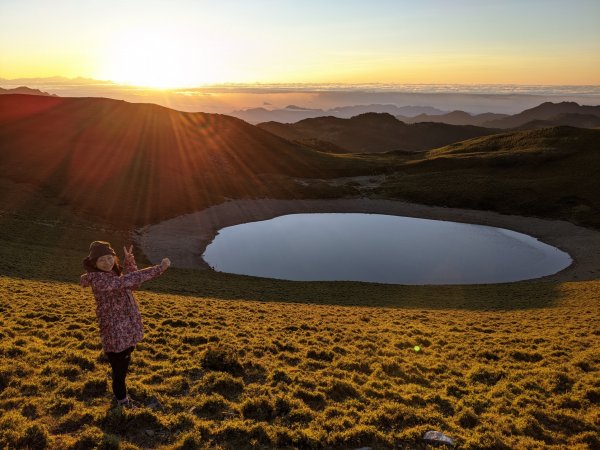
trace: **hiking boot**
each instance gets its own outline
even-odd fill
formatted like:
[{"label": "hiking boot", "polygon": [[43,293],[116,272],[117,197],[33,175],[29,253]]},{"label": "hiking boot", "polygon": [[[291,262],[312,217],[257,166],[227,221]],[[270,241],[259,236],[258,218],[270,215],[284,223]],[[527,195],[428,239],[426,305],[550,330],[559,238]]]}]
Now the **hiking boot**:
[{"label": "hiking boot", "polygon": [[125,400],[121,401],[116,401],[117,406],[119,406],[128,409],[133,409],[140,408],[142,404],[132,399],[128,395]]}]

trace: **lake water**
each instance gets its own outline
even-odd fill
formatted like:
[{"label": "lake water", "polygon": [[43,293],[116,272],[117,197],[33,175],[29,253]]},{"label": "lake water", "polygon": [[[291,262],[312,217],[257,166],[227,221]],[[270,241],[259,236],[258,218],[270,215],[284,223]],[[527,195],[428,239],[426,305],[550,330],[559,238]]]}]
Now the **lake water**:
[{"label": "lake water", "polygon": [[572,260],[568,254],[527,235],[509,230],[486,226],[386,215],[354,213],[291,214],[264,221],[246,223],[221,229],[203,255],[204,260],[217,271],[271,278],[305,281],[324,280],[347,280],[404,284],[471,284],[508,282],[536,278],[556,273],[570,265]]}]

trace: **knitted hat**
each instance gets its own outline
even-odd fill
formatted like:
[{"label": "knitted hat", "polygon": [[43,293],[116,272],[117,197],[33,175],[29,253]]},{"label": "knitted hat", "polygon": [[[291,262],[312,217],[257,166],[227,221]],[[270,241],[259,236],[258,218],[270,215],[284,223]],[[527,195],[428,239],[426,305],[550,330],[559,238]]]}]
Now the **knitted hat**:
[{"label": "knitted hat", "polygon": [[116,256],[116,252],[112,248],[108,242],[102,241],[95,241],[90,244],[90,252],[88,256],[88,260],[93,260],[98,258],[102,256],[112,254],[110,255]]}]

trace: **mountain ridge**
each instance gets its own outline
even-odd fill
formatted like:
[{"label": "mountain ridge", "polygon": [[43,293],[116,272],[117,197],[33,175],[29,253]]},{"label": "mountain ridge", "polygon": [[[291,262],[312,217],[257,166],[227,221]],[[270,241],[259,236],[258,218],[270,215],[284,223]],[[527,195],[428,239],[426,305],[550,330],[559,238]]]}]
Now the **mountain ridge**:
[{"label": "mountain ridge", "polygon": [[[243,196],[247,192],[276,194],[280,188],[273,180],[265,181],[264,177],[301,176],[312,173],[316,176],[325,176],[332,171],[325,155],[303,146],[289,142],[236,118],[218,114],[179,112],[159,105],[135,103],[103,98],[75,98],[20,95],[2,95],[0,99],[0,176],[22,183],[32,183],[84,211],[116,220],[150,223],[161,217],[193,210],[232,196]],[[131,176],[140,192],[133,192],[125,188]],[[120,212],[117,204],[119,197],[130,209]]]},{"label": "mountain ridge", "polygon": [[366,113],[347,119],[330,116],[306,119],[293,124],[285,124],[270,122],[258,124],[257,127],[267,130],[285,139],[296,141],[301,143],[307,140],[317,140],[331,143],[349,152],[360,153],[395,151],[423,151],[473,137],[492,134],[497,132],[493,129],[470,126],[459,126],[440,123],[428,123],[406,124],[389,113]]}]

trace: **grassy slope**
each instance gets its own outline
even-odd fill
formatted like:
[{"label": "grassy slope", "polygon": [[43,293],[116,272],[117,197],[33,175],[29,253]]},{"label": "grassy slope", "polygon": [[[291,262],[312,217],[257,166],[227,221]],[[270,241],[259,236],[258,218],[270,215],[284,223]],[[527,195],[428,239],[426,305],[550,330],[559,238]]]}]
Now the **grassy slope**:
[{"label": "grassy slope", "polygon": [[110,99],[90,98],[60,98],[23,95],[2,95],[0,99],[0,177],[19,183],[28,183],[82,211],[121,225],[144,225],[221,202],[227,197],[262,196],[282,196],[293,197],[304,195],[285,177],[296,176],[328,176],[369,172],[369,162],[354,164],[351,159],[340,159],[287,141],[233,117],[214,114],[185,113],[150,104],[134,104]]},{"label": "grassy slope", "polygon": [[[497,211],[505,213],[565,219],[585,226],[600,227],[600,130],[586,130],[568,127],[558,127],[548,129],[510,133],[465,141],[428,152],[423,156],[409,158],[404,154],[397,158],[405,163],[395,165],[395,170],[377,193],[384,197],[400,198],[420,203]],[[395,164],[390,154],[390,165]]]},{"label": "grassy slope", "polygon": [[[585,448],[600,444],[593,430],[599,420],[600,383],[598,282],[556,284],[544,282],[481,286],[424,287],[347,283],[300,283],[172,269],[137,293],[147,335],[134,354],[129,384],[132,396],[145,402],[157,396],[166,411],[150,409],[127,411],[110,408],[109,365],[102,355],[91,293],[76,285],[86,247],[91,239],[110,239],[117,249],[127,242],[127,236],[100,223],[85,221],[63,211],[65,222],[55,222],[43,215],[3,214],[0,229],[0,446],[30,446],[34,448],[85,448],[102,443],[107,448],[248,448],[252,447],[305,448],[390,448],[397,444],[421,449],[420,438],[427,429],[438,429],[457,439],[461,448]],[[30,194],[30,208],[44,201]],[[49,205],[48,214],[56,214],[61,205]]]},{"label": "grassy slope", "polygon": [[[571,283],[553,287],[558,292],[551,306],[503,311],[382,307],[358,307],[235,300],[227,300],[227,296],[199,297],[143,292],[138,293],[147,335],[135,352],[129,382],[131,395],[146,403],[153,395],[161,401],[166,411],[147,409],[126,412],[110,408],[109,368],[99,345],[91,295],[74,284],[1,277],[0,365],[0,444],[5,445],[33,445],[65,448],[78,443],[120,440],[127,448],[170,447],[201,448],[201,442],[228,448],[247,448],[261,445],[280,448],[355,448],[366,445],[387,449],[399,444],[416,447],[425,430],[440,429],[458,440],[461,448],[583,448],[600,444],[595,434],[600,402],[597,292],[600,283]],[[479,288],[481,301],[503,294],[503,289]]]}]

